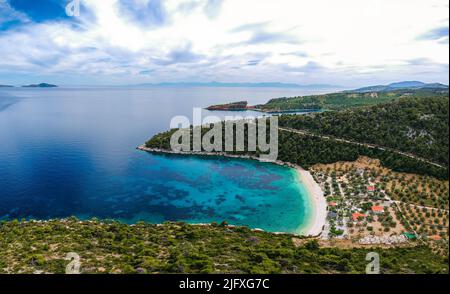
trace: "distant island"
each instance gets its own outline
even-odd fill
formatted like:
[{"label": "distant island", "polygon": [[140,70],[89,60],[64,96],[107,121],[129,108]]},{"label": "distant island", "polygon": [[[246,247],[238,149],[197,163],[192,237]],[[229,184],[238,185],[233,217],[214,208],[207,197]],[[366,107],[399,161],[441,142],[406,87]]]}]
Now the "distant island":
[{"label": "distant island", "polygon": [[45,83],[41,83],[39,84],[35,84],[25,85],[21,87],[28,88],[50,88],[59,87],[56,85]]},{"label": "distant island", "polygon": [[15,86],[9,85],[1,85],[0,83],[0,88],[10,88]]}]

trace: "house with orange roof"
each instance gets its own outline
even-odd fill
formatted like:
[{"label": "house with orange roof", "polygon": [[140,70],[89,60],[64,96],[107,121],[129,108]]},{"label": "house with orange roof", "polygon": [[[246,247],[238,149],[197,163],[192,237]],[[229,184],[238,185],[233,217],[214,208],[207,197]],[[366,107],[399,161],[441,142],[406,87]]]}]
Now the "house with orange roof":
[{"label": "house with orange roof", "polygon": [[375,186],[368,186],[367,189],[368,192],[374,192],[376,190]]},{"label": "house with orange roof", "polygon": [[372,212],[376,214],[380,214],[384,213],[384,207],[382,206],[372,206],[371,209]]},{"label": "house with orange roof", "polygon": [[352,216],[353,221],[359,221],[360,218],[365,218],[366,216],[367,215],[357,212],[355,213],[353,213]]},{"label": "house with orange roof", "polygon": [[332,207],[338,206],[337,205],[337,203],[335,202],[329,202],[328,205]]},{"label": "house with orange roof", "polygon": [[442,239],[439,235],[436,235],[428,237],[432,240],[436,241],[440,241]]}]

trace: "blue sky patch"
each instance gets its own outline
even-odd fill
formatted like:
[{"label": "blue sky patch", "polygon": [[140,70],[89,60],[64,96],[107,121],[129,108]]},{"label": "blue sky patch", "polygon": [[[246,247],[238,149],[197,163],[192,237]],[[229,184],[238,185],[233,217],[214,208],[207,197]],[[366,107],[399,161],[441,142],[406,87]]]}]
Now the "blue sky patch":
[{"label": "blue sky patch", "polygon": [[35,22],[42,22],[50,20],[69,18],[65,12],[65,7],[69,1],[61,0],[41,0],[37,1],[31,0],[8,0],[12,8],[27,15],[29,18]]},{"label": "blue sky patch", "polygon": [[435,28],[435,29],[429,31],[422,35],[417,38],[420,40],[438,40],[442,38],[447,37],[448,39],[449,33],[449,28],[448,26],[444,26],[444,27]]}]

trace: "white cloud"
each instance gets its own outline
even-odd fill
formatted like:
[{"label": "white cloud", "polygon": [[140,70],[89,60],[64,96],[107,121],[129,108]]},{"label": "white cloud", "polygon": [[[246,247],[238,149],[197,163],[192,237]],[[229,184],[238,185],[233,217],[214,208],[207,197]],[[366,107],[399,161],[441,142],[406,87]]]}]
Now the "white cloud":
[{"label": "white cloud", "polygon": [[6,23],[15,21],[19,22],[24,23],[29,21],[28,17],[24,14],[14,10],[6,0],[0,0],[0,29],[2,25]]},{"label": "white cloud", "polygon": [[[101,78],[106,82],[117,78],[124,83],[197,80],[244,81],[251,82],[274,81],[305,83],[328,83],[357,84],[386,79],[407,79],[414,77],[424,80],[434,79],[448,83],[448,41],[419,38],[424,34],[436,28],[448,26],[448,1],[396,0],[345,0],[341,1],[325,0],[309,1],[287,0],[197,0],[169,0],[163,1],[133,0],[140,9],[128,10],[116,0],[80,0],[90,15],[81,15],[78,25],[60,21],[41,24],[31,24],[19,29],[0,33],[0,72],[23,72],[44,73],[48,75],[71,74],[76,76]],[[143,21],[139,11],[152,8],[156,10],[143,15],[147,18],[155,17],[159,21],[149,24]],[[410,60],[426,60],[426,64],[411,64]],[[137,14],[134,19],[130,11]]]}]

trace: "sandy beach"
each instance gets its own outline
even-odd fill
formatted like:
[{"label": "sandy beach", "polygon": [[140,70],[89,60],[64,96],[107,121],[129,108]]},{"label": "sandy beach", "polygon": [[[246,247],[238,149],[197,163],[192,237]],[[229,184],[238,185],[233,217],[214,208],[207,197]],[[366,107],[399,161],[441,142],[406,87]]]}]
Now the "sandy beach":
[{"label": "sandy beach", "polygon": [[319,236],[321,233],[326,221],[327,209],[327,204],[322,190],[318,184],[314,180],[312,176],[309,172],[305,170],[300,167],[295,167],[298,174],[299,181],[304,185],[308,192],[310,198],[312,209],[312,217],[308,224],[303,228],[301,230],[301,235],[310,236]]}]

